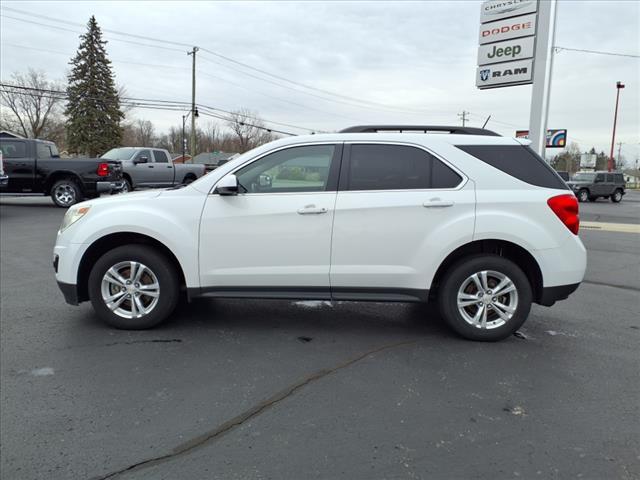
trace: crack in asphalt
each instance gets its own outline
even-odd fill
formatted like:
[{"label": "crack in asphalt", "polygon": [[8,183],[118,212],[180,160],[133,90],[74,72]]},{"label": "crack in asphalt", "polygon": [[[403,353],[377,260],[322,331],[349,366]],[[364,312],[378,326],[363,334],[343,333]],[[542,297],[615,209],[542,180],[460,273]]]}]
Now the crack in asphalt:
[{"label": "crack in asphalt", "polygon": [[118,341],[111,343],[106,344],[103,346],[125,345],[145,343],[181,343],[183,339],[147,339],[145,340]]},{"label": "crack in asphalt", "polygon": [[331,374],[348,367],[372,355],[387,350],[417,343],[417,340],[413,340],[384,345],[367,351],[349,360],[334,367],[320,370],[305,377],[281,391],[264,400],[245,411],[211,430],[177,446],[169,453],[141,461],[99,477],[93,477],[93,480],[104,480],[111,479],[120,475],[147,468],[172,460],[178,457],[189,453],[210,443],[240,426],[250,419],[254,418],[293,395],[298,390]]},{"label": "crack in asphalt", "polygon": [[609,283],[590,280],[583,280],[583,282],[581,283],[600,286],[604,286],[636,292],[640,292],[640,288],[632,286],[624,285],[611,284]]}]

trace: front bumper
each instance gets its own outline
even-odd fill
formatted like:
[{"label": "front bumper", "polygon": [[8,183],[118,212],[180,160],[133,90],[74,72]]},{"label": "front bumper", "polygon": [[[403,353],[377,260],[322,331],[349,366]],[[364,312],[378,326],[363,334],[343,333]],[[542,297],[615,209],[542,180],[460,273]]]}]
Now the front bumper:
[{"label": "front bumper", "polygon": [[57,282],[58,286],[63,294],[65,300],[67,304],[74,305],[79,305],[77,286],[74,284],[70,284],[58,281]]},{"label": "front bumper", "polygon": [[110,193],[117,192],[121,191],[124,187],[124,180],[118,181],[100,181],[96,183],[96,193]]}]

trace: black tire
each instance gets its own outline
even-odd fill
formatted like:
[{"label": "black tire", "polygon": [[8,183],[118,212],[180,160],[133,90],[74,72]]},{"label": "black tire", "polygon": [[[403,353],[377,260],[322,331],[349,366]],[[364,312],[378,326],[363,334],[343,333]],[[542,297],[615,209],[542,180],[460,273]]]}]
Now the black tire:
[{"label": "black tire", "polygon": [[186,185],[190,184],[191,183],[196,180],[196,177],[193,175],[189,174],[185,176],[182,183]]},{"label": "black tire", "polygon": [[129,179],[125,178],[123,183],[123,187],[120,193],[125,193],[133,191],[134,189]]},{"label": "black tire", "polygon": [[83,200],[84,199],[82,191],[74,179],[69,177],[65,177],[56,181],[52,186],[50,191],[50,195],[55,205],[62,208],[67,208]]},{"label": "black tire", "polygon": [[586,189],[581,189],[576,196],[578,197],[579,202],[584,202],[588,201],[589,197],[589,191]]},{"label": "black tire", "polygon": [[[521,269],[513,262],[500,256],[489,254],[478,254],[461,259],[449,268],[439,289],[439,304],[442,315],[447,324],[458,334],[467,339],[479,341],[497,341],[508,337],[520,328],[527,318],[530,311],[532,300],[532,289],[528,279]],[[497,312],[488,308],[495,309],[493,303],[484,307],[488,313],[486,328],[473,325],[464,317],[458,307],[458,292],[468,281],[472,275],[484,271],[492,271],[508,277],[513,283],[517,297],[517,302],[512,316],[502,324]],[[464,308],[469,316],[480,309],[479,304],[482,297],[478,297],[479,302],[475,302]],[[493,279],[490,274],[487,282],[489,288],[497,286],[490,283]],[[502,302],[505,297],[498,294],[498,302]],[[467,295],[476,295],[475,291]],[[487,298],[488,302],[492,302],[491,298]],[[515,297],[510,293],[510,298]]]},{"label": "black tire", "polygon": [[611,202],[616,203],[622,202],[621,201],[623,196],[622,194],[622,190],[618,189],[616,189],[612,195],[610,197]]},{"label": "black tire", "polygon": [[[88,285],[89,296],[94,309],[98,316],[107,324],[118,329],[137,330],[153,328],[162,322],[174,311],[179,299],[179,279],[174,267],[168,259],[154,248],[142,245],[125,245],[114,249],[104,254],[94,265],[89,276]],[[157,301],[154,306],[150,308],[149,312],[137,318],[126,318],[112,311],[105,303],[102,293],[102,286],[103,278],[109,269],[119,264],[132,261],[142,264],[155,275],[159,287]],[[123,310],[132,310],[132,300],[123,299]],[[148,302],[148,307],[154,301],[142,293],[139,302]],[[151,279],[152,277],[145,273],[140,280],[140,284],[145,285],[145,275]],[[132,292],[129,297],[136,294]],[[117,307],[116,311],[122,311]]]}]

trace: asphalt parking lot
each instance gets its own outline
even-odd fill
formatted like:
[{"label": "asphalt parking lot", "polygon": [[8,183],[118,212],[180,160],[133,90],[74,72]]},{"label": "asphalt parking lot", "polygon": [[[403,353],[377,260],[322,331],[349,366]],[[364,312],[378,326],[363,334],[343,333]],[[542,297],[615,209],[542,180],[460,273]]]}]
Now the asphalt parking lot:
[{"label": "asphalt parking lot", "polygon": [[[586,280],[571,298],[550,308],[535,306],[519,335],[494,345],[459,340],[424,306],[401,304],[298,302],[201,299],[181,308],[167,325],[153,331],[131,332],[112,330],[99,323],[88,304],[66,306],[55,282],[50,256],[63,212],[45,198],[0,198],[0,297],[1,475],[3,479],[270,479],[363,479],[640,478],[640,234],[589,228],[580,234],[590,253]],[[580,206],[583,221],[640,224],[640,192],[630,192],[618,206],[604,200]]]}]

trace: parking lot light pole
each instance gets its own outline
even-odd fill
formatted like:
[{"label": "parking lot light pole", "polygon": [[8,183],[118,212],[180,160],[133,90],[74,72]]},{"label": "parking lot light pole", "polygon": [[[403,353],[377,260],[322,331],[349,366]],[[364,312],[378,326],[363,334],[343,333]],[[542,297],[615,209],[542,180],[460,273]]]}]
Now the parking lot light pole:
[{"label": "parking lot light pole", "polygon": [[185,150],[186,148],[185,127],[186,120],[190,114],[192,112],[188,112],[186,115],[182,115],[182,154],[183,164],[185,160],[185,154],[186,154]]},{"label": "parking lot light pole", "polygon": [[622,82],[618,81],[616,84],[616,91],[617,89],[616,100],[614,118],[613,128],[612,139],[610,154],[608,162],[608,170],[610,173],[613,169],[613,162],[614,158],[613,158],[615,142],[615,135],[616,131],[617,117],[619,101],[620,90],[626,87]]}]

